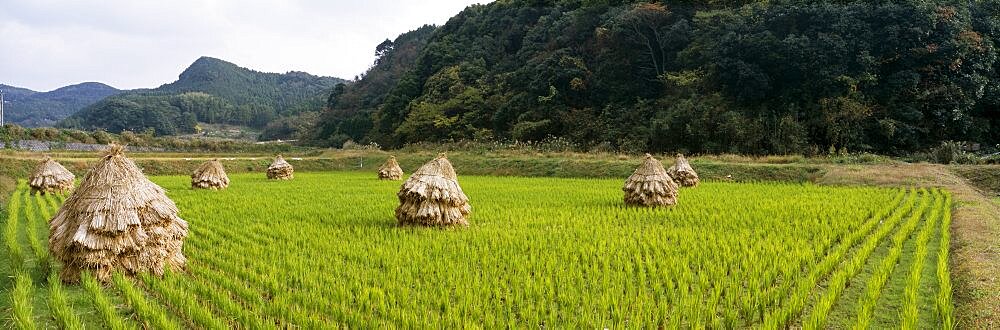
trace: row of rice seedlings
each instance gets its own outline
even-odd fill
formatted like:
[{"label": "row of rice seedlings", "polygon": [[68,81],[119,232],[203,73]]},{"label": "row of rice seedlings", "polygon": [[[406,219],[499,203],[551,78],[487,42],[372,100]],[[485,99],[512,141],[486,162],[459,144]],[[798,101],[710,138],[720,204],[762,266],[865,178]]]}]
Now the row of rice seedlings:
[{"label": "row of rice seedlings", "polygon": [[211,310],[198,301],[196,296],[189,293],[166,284],[169,278],[173,277],[171,273],[165,274],[163,278],[155,278],[148,274],[144,273],[139,276],[148,288],[155,292],[176,310],[186,316],[195,324],[199,327],[207,329],[224,329],[228,327],[225,322],[215,317]]},{"label": "row of rice seedlings", "polygon": [[[924,198],[918,211],[914,212],[900,230],[893,238],[891,247],[887,255],[877,267],[874,274],[870,277],[866,285],[865,292],[857,306],[857,318],[853,328],[856,329],[868,329],[871,322],[878,298],[881,294],[885,285],[903,252],[903,244],[910,236],[920,223],[926,213],[932,199],[937,198],[937,194],[935,189],[934,198]],[[921,192],[926,196],[926,191]]]},{"label": "row of rice seedlings", "polygon": [[39,214],[42,208],[39,201],[42,197],[36,196],[32,196],[25,194],[27,200],[24,204],[25,231],[29,245],[32,250],[35,257],[35,265],[39,270],[39,274],[48,274],[49,270],[49,265],[47,245],[42,243],[42,239],[39,237],[37,229],[40,223],[45,220],[38,219],[44,216]]},{"label": "row of rice seedlings", "polygon": [[905,204],[900,212],[895,213],[872,235],[859,247],[851,259],[843,265],[831,276],[826,290],[822,295],[813,305],[809,314],[803,318],[803,328],[808,329],[816,329],[823,328],[828,314],[846,287],[849,280],[859,272],[882,240],[893,231],[905,216],[910,213],[922,212],[914,208],[920,194],[915,192],[910,194]]},{"label": "row of rice seedlings", "polygon": [[[301,290],[294,290],[279,285],[275,277],[262,277],[257,274],[276,274],[279,269],[288,269],[282,263],[290,259],[282,256],[272,256],[268,258],[278,264],[266,264],[259,263],[260,258],[242,253],[234,253],[237,249],[211,249],[220,245],[240,246],[257,243],[267,247],[267,238],[255,237],[253,241],[249,241],[245,236],[252,233],[245,232],[238,234],[228,231],[224,226],[204,233],[199,233],[198,239],[190,242],[191,246],[202,249],[188,250],[196,254],[203,249],[207,251],[213,251],[212,255],[207,255],[200,259],[232,276],[245,280],[247,284],[234,291],[237,295],[245,298],[249,303],[258,303],[259,297],[265,296],[275,300],[284,300],[279,295],[284,292],[291,292],[287,300],[294,306],[301,306],[306,308],[305,312],[289,309],[290,306],[265,306],[266,310],[270,310],[271,315],[275,315],[299,325],[318,322],[327,314],[340,312],[340,309],[328,303],[351,298],[325,295],[325,299],[319,300],[322,304],[316,304],[316,298],[300,294]],[[292,272],[292,276],[300,276],[313,273],[311,269],[302,269],[298,272]],[[257,292],[246,293],[248,287],[256,288]],[[337,285],[332,282],[326,285]],[[204,238],[206,242],[200,242]],[[295,280],[304,280],[291,278]]]},{"label": "row of rice seedlings", "polygon": [[942,215],[945,202],[944,198],[938,197],[936,202],[929,215],[924,226],[919,233],[916,240],[916,245],[914,253],[914,261],[909,273],[904,291],[904,298],[900,318],[901,324],[903,329],[912,329],[916,327],[919,318],[918,291],[924,264],[928,253],[928,244],[932,235],[937,228],[937,224],[938,220]]},{"label": "row of rice seedlings", "polygon": [[18,329],[36,329],[33,317],[33,285],[31,277],[25,272],[18,272],[15,276],[14,287],[11,293],[11,298],[12,314],[14,326]]},{"label": "row of rice seedlings", "polygon": [[14,327],[18,329],[35,329],[36,325],[33,318],[33,297],[34,287],[32,278],[26,268],[26,260],[19,241],[19,226],[21,219],[21,212],[23,212],[25,196],[23,192],[23,183],[18,183],[19,188],[13,195],[8,204],[7,214],[4,232],[4,239],[14,282],[9,296],[12,315],[11,316]]},{"label": "row of rice seedlings", "polygon": [[936,309],[941,328],[948,330],[955,328],[954,313],[954,306],[952,300],[952,287],[949,268],[950,226],[952,218],[951,212],[952,204],[952,198],[950,194],[945,194],[945,211],[942,220],[942,230],[938,254],[937,273],[937,278],[939,285],[939,289],[936,301]]},{"label": "row of rice seedlings", "polygon": [[[262,272],[258,270],[263,264],[253,264],[247,263],[242,254],[230,253],[236,249],[220,249],[211,255],[205,254],[200,254],[193,249],[188,252],[217,270],[208,269],[194,266],[190,269],[201,277],[210,278],[213,282],[224,284],[231,289],[233,293],[248,304],[274,318],[290,325],[305,327],[313,327],[320,326],[324,323],[319,320],[324,313],[320,310],[306,310],[295,306],[306,307],[298,304],[274,303],[283,299],[277,292],[285,290],[273,286],[275,272]],[[232,262],[244,261],[243,265],[237,265]],[[260,274],[272,274],[271,278]],[[199,243],[189,242],[189,244],[196,245]],[[266,288],[275,287],[273,291]],[[267,297],[269,301],[265,301],[263,297]],[[289,293],[294,297],[296,293]]]},{"label": "row of rice seedlings", "polygon": [[[766,328],[784,328],[792,318],[800,313],[807,303],[810,294],[816,285],[839,265],[843,259],[861,240],[867,236],[884,221],[895,215],[908,210],[900,205],[908,200],[906,190],[900,189],[887,207],[879,211],[874,215],[857,230],[849,234],[838,247],[826,255],[823,259],[807,276],[798,278],[794,285],[794,290],[786,303],[779,308],[769,311],[762,322]],[[917,192],[910,191],[911,196]]]},{"label": "row of rice seedlings", "polygon": [[[25,231],[28,237],[29,244],[35,255],[38,274],[46,274],[53,265],[48,256],[47,246],[43,244],[46,236],[46,232],[38,232],[36,228],[44,226],[45,221],[50,218],[51,210],[55,208],[52,204],[53,195],[30,195],[23,189],[19,189],[24,192],[20,194],[27,200],[23,203],[23,212],[25,220]],[[70,303],[57,272],[50,272],[47,279],[48,293],[48,305],[53,318],[61,329],[83,329],[83,324],[74,311]]]},{"label": "row of rice seedlings", "polygon": [[[215,309],[220,315],[224,315],[230,323],[238,324],[245,328],[252,329],[271,329],[276,328],[275,321],[264,318],[256,311],[235,301],[233,296],[223,287],[218,285],[214,282],[209,282],[197,277],[196,270],[191,270],[192,279],[174,280],[173,284],[177,286],[187,287],[192,291],[191,296],[196,299],[205,299],[213,309]],[[189,268],[195,268],[193,264],[189,264]]]},{"label": "row of rice seedlings", "polygon": [[[904,199],[906,191],[902,189],[898,189],[891,202],[884,204],[878,199],[869,199],[874,206],[866,222],[858,223],[858,228],[853,228],[838,235],[833,235],[814,250],[817,254],[813,262],[808,268],[812,269],[807,276],[795,276],[796,280],[783,281],[777,285],[766,285],[765,295],[751,295],[757,298],[758,302],[755,309],[747,305],[745,300],[742,305],[744,316],[752,320],[777,327],[783,326],[804,307],[809,296],[811,289],[837,265],[845,254],[856,245],[859,239],[866,236],[874,228],[893,212]],[[754,310],[756,313],[747,315],[747,308]],[[764,278],[778,278],[778,276],[768,276]],[[846,222],[852,224],[856,222]]]},{"label": "row of rice seedlings", "polygon": [[81,321],[74,311],[68,299],[57,272],[53,272],[48,276],[49,296],[49,305],[52,312],[53,316],[57,322],[60,329],[84,329],[83,325]]},{"label": "row of rice seedlings", "polygon": [[6,248],[7,256],[13,274],[21,273],[25,266],[25,260],[18,238],[18,226],[20,219],[20,211],[23,193],[23,189],[17,189],[9,201],[7,208],[7,216],[4,228],[4,243]]},{"label": "row of rice seedlings", "polygon": [[180,329],[181,326],[168,317],[167,313],[160,305],[148,300],[143,291],[136,287],[132,280],[126,277],[119,272],[115,272],[112,277],[115,286],[122,294],[129,305],[140,318],[156,329]]},{"label": "row of rice seedlings", "polygon": [[111,300],[105,293],[101,286],[92,274],[86,273],[81,275],[81,283],[84,288],[88,292],[93,303],[96,309],[106,324],[109,329],[116,330],[134,329],[138,326],[125,319],[116,309],[114,304]]}]

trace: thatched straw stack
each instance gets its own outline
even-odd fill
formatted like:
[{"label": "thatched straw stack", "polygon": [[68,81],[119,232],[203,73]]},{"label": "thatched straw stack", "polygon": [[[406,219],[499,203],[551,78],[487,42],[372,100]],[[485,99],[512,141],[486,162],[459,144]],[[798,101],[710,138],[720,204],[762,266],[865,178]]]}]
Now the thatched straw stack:
[{"label": "thatched straw stack", "polygon": [[693,187],[698,185],[700,181],[698,175],[683,155],[684,154],[677,154],[675,164],[667,170],[667,173],[679,184],[684,187]]},{"label": "thatched straw stack", "polygon": [[384,180],[401,180],[403,176],[404,172],[400,167],[394,156],[390,156],[384,164],[379,167],[378,171],[378,175],[379,179]]},{"label": "thatched straw stack", "polygon": [[635,206],[644,206],[651,207],[676,205],[677,201],[679,187],[667,173],[660,161],[647,153],[643,162],[626,181],[623,188],[624,194],[624,201],[626,205]]},{"label": "thatched straw stack", "polygon": [[186,260],[182,253],[183,240],[187,235],[189,224],[177,216],[178,210],[162,188],[148,180],[134,162],[124,156],[122,146],[112,144],[108,151],[83,179],[80,185],[61,207],[50,223],[49,251],[63,264],[61,278],[68,282],[77,282],[82,271],[91,271],[100,281],[108,282],[113,272],[120,271],[130,275],[147,271],[161,276],[168,267],[175,270],[182,269]]},{"label": "thatched straw stack", "polygon": [[43,195],[47,193],[64,193],[72,190],[74,185],[75,175],[60,164],[47,156],[43,161],[38,164],[33,173],[29,178],[29,183],[32,195],[40,191]]},{"label": "thatched straw stack", "polygon": [[456,225],[467,226],[468,222],[466,217],[471,211],[468,199],[457,182],[457,176],[451,164],[443,153],[435,159],[422,166],[407,180],[403,184],[397,195],[400,201],[400,205],[396,210],[396,217],[401,225],[448,226]]},{"label": "thatched straw stack", "polygon": [[191,184],[192,188],[201,189],[210,189],[214,190],[227,188],[230,182],[230,181],[221,162],[216,159],[206,162],[201,165],[195,170],[191,176]]},{"label": "thatched straw stack", "polygon": [[294,171],[293,166],[286,161],[284,159],[281,155],[278,155],[270,165],[267,169],[267,175],[268,179],[289,180],[293,178],[293,173]]}]

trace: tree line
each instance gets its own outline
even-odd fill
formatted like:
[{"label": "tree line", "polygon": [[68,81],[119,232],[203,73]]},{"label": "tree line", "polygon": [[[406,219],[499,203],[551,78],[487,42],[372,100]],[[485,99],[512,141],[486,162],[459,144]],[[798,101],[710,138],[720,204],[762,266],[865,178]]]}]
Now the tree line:
[{"label": "tree line", "polygon": [[393,147],[424,141],[493,140],[538,141],[556,136],[586,147],[607,147],[624,151],[676,151],[718,153],[817,153],[832,149],[896,154],[928,149],[949,140],[1000,143],[1000,63],[996,49],[1000,42],[1000,0],[960,1],[707,1],[513,0],[469,7],[440,27],[425,27],[378,46],[376,63],[357,83],[335,87],[316,126],[306,134],[313,144],[335,146],[350,140]]}]

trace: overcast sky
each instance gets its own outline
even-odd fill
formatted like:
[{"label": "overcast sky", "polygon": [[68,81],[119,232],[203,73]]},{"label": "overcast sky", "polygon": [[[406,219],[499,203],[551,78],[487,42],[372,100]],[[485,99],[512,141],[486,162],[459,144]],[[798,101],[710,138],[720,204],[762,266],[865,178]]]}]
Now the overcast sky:
[{"label": "overcast sky", "polygon": [[180,72],[200,56],[216,57],[254,70],[272,72],[304,71],[314,74],[350,79],[364,71],[374,59],[374,48],[382,41],[425,24],[442,24],[470,4],[491,2],[487,0],[369,0],[357,1],[335,0],[67,0],[0,0],[0,83],[44,91],[75,83],[95,81],[126,89],[155,87],[176,80]]}]

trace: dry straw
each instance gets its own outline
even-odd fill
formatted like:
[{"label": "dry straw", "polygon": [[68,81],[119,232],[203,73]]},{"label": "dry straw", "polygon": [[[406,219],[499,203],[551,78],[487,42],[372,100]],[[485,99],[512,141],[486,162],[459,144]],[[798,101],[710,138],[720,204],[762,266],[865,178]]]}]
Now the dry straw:
[{"label": "dry straw", "polygon": [[667,170],[667,173],[679,184],[684,187],[693,187],[698,185],[700,181],[698,175],[687,160],[682,154],[677,154],[675,164]]},{"label": "dry straw", "polygon": [[195,170],[191,176],[191,184],[192,188],[201,189],[226,189],[229,185],[230,181],[221,162],[216,159],[209,161],[202,164]]},{"label": "dry straw", "polygon": [[129,275],[145,272],[162,275],[165,269],[182,270],[186,260],[182,253],[183,239],[187,236],[188,224],[178,216],[178,208],[165,194],[163,189],[147,179],[133,161],[124,156],[122,146],[112,144],[103,157],[83,179],[80,185],[61,207],[50,222],[49,250],[63,265],[60,278],[68,282],[77,282],[81,272],[90,271],[101,281],[108,282],[115,271],[121,271]]},{"label": "dry straw", "polygon": [[677,203],[678,191],[678,186],[674,181],[667,173],[660,161],[647,153],[643,162],[626,181],[623,188],[624,194],[624,201],[626,205],[635,206],[644,206],[651,207],[675,205]]},{"label": "dry straw", "polygon": [[460,187],[453,167],[444,154],[440,154],[437,158],[422,166],[405,181],[397,195],[401,204],[396,208],[396,217],[401,225],[446,226],[467,226],[468,222],[466,218],[471,210],[467,197]]},{"label": "dry straw", "polygon": [[267,175],[268,179],[289,180],[293,178],[293,174],[294,170],[292,165],[286,161],[281,155],[278,155],[270,165],[267,169]]},{"label": "dry straw", "polygon": [[35,194],[39,192],[43,195],[47,193],[64,193],[72,190],[74,185],[75,175],[60,164],[49,157],[47,157],[38,164],[33,173],[29,178],[29,185],[31,188],[31,193]]},{"label": "dry straw", "polygon": [[383,165],[380,166],[378,170],[378,175],[379,179],[384,180],[401,180],[403,176],[404,172],[400,167],[394,156],[390,156]]}]

